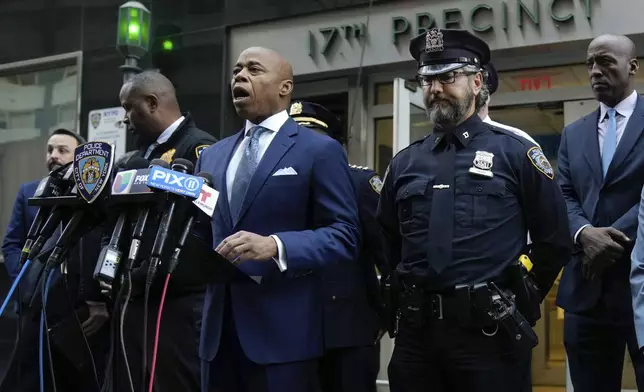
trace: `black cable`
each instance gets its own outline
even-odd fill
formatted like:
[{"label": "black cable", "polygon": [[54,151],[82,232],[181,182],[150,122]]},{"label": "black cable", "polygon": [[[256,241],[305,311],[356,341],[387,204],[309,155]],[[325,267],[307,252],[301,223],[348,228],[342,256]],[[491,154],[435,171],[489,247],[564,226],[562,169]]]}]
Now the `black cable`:
[{"label": "black cable", "polygon": [[[50,287],[48,287],[48,284],[52,278],[55,271],[52,267],[51,271],[44,270],[47,272],[47,278],[42,280],[41,291],[42,309],[45,327],[44,331],[48,356],[50,374],[52,382],[52,387],[54,392],[57,392],[56,381],[54,369],[53,364],[53,358],[51,350],[51,343],[49,333],[49,328],[47,319],[46,304],[47,292]],[[44,377],[44,373],[42,376]]]},{"label": "black cable", "polygon": [[[148,309],[149,297],[151,285],[146,282],[144,298],[143,323],[142,355],[141,389],[142,392],[146,392],[147,354],[147,335],[148,313]],[[154,261],[150,260],[151,266]],[[148,271],[148,277],[150,274]]]},{"label": "black cable", "polygon": [[[73,314],[81,332],[84,341],[87,349],[90,356],[93,373],[95,383],[97,387],[97,391],[101,389],[101,386],[98,377],[98,375],[94,358],[93,353],[84,332],[82,330],[82,323],[79,318],[77,313],[74,308]],[[68,287],[67,274],[63,274],[63,280],[66,287]],[[82,255],[82,237],[80,241],[81,253]],[[74,303],[76,301],[71,301],[70,297],[70,302]]]},{"label": "black cable", "polygon": [[115,350],[116,340],[116,334],[118,327],[117,321],[119,317],[115,317],[119,312],[120,302],[121,298],[122,298],[125,286],[121,284],[118,292],[115,298],[114,303],[114,307],[112,315],[112,319],[110,323],[110,347],[108,355],[108,360],[106,364],[105,371],[105,379],[102,387],[100,392],[107,392],[110,390],[109,386],[112,381],[113,377],[112,373],[113,369],[113,359]]},{"label": "black cable", "polygon": [[123,307],[121,312],[120,319],[120,327],[119,331],[121,346],[125,364],[125,367],[129,383],[131,392],[134,392],[133,380],[129,363],[127,353],[124,336],[123,337],[124,328],[125,316],[127,312],[127,307],[131,297],[132,292],[132,288],[131,271],[127,270],[126,272],[127,278],[127,292]]}]

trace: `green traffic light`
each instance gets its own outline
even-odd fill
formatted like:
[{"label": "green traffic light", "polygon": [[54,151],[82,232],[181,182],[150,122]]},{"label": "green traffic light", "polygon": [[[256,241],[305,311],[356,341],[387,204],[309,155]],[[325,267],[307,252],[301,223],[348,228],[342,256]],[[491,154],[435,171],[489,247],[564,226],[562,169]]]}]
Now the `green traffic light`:
[{"label": "green traffic light", "polygon": [[163,50],[166,51],[172,51],[174,46],[172,41],[170,40],[164,40],[162,43]]}]

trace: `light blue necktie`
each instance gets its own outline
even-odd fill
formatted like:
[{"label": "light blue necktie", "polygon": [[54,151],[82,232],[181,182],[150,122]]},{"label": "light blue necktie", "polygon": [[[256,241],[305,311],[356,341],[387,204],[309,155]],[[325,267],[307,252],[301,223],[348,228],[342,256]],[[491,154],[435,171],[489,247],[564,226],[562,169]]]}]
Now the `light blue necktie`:
[{"label": "light blue necktie", "polygon": [[616,115],[615,109],[611,108],[607,110],[608,118],[608,125],[605,132],[604,137],[602,153],[602,163],[603,173],[604,177],[605,177],[611,161],[615,153],[617,145]]},{"label": "light blue necktie", "polygon": [[234,221],[237,221],[238,215],[252,177],[259,163],[259,137],[268,129],[258,126],[252,128],[248,131],[249,141],[245,148],[240,162],[235,175],[230,199],[229,203],[232,217]]}]

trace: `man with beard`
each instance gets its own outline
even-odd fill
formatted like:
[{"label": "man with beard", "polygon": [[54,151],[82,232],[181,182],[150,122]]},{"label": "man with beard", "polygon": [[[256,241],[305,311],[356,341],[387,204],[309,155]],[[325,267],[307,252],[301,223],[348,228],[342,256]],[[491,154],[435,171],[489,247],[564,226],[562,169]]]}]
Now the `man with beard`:
[{"label": "man with beard", "polygon": [[[150,217],[147,224],[137,262],[132,273],[132,298],[129,304],[125,321],[124,337],[135,392],[140,391],[146,382],[153,382],[155,392],[175,391],[200,392],[199,376],[200,362],[198,355],[199,324],[205,286],[197,283],[188,283],[175,277],[169,285],[164,304],[164,314],[169,315],[161,320],[155,380],[147,380],[152,359],[154,335],[167,263],[162,263],[150,290],[147,317],[148,323],[145,364],[142,360],[143,343],[144,291],[148,268],[148,261],[159,223]],[[197,128],[189,113],[181,114],[174,87],[170,81],[159,72],[147,71],[135,76],[121,87],[120,101],[126,112],[124,122],[136,137],[140,156],[149,160],[160,158],[170,163],[177,158],[187,159],[194,164],[202,151],[216,141],[213,136]],[[129,379],[124,369],[118,369],[118,390],[130,390]],[[104,243],[109,242],[110,229],[105,234]],[[188,257],[191,249],[184,249],[183,256]]]},{"label": "man with beard", "polygon": [[[48,294],[47,315],[50,331],[52,358],[56,384],[59,390],[72,391],[90,391],[97,390],[101,374],[107,329],[103,328],[109,316],[105,302],[97,283],[92,278],[93,266],[98,256],[98,248],[86,245],[94,243],[100,239],[99,229],[86,234],[69,252],[64,280],[57,268]],[[38,276],[43,267],[42,263],[34,261],[24,275],[18,295],[20,320],[19,324],[20,332],[5,377],[0,385],[0,391],[38,391],[40,378],[38,361],[40,308],[40,295],[32,308],[27,307],[32,293],[37,289]],[[22,185],[16,200],[2,248],[6,267],[11,277],[15,279],[20,270],[20,254],[29,229],[39,208],[26,204],[35,192],[39,181],[33,181]],[[74,156],[74,149],[85,141],[81,136],[66,129],[58,129],[53,132],[47,143],[46,163],[50,172],[72,161]],[[44,381],[47,389],[51,388],[52,381],[48,368],[51,364],[46,359]],[[48,240],[43,249],[41,261],[46,259],[52,247]],[[58,324],[67,330],[62,340],[57,338]],[[95,366],[92,362],[87,344],[94,356]],[[80,363],[74,360],[80,357],[86,359]]]},{"label": "man with beard", "polygon": [[400,317],[396,343],[388,371],[391,391],[487,391],[516,392],[525,385],[526,371],[536,339],[529,326],[519,330],[520,315],[514,311],[504,319],[514,293],[519,299],[521,286],[517,281],[517,260],[525,249],[528,229],[533,239],[533,273],[540,293],[532,291],[534,306],[542,300],[571,254],[571,243],[566,231],[567,219],[565,202],[554,178],[553,169],[537,146],[509,131],[484,123],[476,112],[485,104],[483,91],[487,89],[482,72],[490,57],[489,47],[479,38],[464,30],[431,29],[410,41],[410,52],[418,62],[418,80],[423,89],[427,114],[434,127],[432,134],[402,150],[392,160],[385,175],[377,216],[383,230],[391,264],[395,266],[400,284]]}]

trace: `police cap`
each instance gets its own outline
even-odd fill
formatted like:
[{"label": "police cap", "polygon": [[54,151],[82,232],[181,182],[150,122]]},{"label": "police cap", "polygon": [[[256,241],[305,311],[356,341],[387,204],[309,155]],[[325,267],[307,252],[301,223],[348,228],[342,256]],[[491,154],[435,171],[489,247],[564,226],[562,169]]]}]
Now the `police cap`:
[{"label": "police cap", "polygon": [[410,42],[410,53],[418,63],[418,74],[431,76],[451,71],[469,65],[474,65],[482,68],[490,61],[490,50],[487,44],[482,40],[466,30],[454,29],[441,29],[433,28],[414,38]]},{"label": "police cap", "polygon": [[498,88],[499,81],[497,72],[492,63],[491,62],[487,64],[486,64],[484,68],[487,74],[487,83],[490,95],[494,94],[494,93]]},{"label": "police cap", "polygon": [[290,107],[289,115],[300,125],[310,128],[317,128],[323,131],[333,138],[337,140],[341,141],[342,137],[342,128],[340,119],[323,106],[315,103],[302,101],[293,101]]}]

